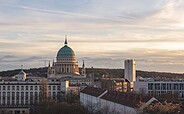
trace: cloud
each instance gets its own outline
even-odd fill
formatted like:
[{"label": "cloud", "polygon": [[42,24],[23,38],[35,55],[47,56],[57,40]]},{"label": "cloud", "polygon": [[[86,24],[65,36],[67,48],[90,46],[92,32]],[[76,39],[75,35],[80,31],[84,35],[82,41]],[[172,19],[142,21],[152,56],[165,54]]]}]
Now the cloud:
[{"label": "cloud", "polygon": [[176,29],[181,29],[183,28],[176,26],[182,22],[184,22],[183,17],[183,12],[184,8],[182,7],[184,3],[182,0],[168,0],[163,3],[161,1],[161,3],[157,5],[157,7],[154,12],[143,20],[142,23],[143,23],[150,26],[155,27],[155,26],[165,29],[163,28],[168,29],[168,28],[173,30]]},{"label": "cloud", "polygon": [[[127,58],[133,58],[137,59],[138,65],[138,69],[154,70],[180,72],[182,71],[181,67],[181,63],[183,55],[183,30],[184,26],[183,7],[183,0],[143,0],[139,1],[121,0],[123,1],[115,0],[87,0],[72,1],[68,0],[55,0],[37,1],[39,0],[23,1],[15,0],[9,1],[5,0],[1,2],[0,9],[0,55],[1,55],[0,59],[1,65],[0,70],[9,68],[7,64],[12,64],[13,67],[18,66],[21,62],[28,65],[26,67],[33,67],[44,66],[44,60],[51,60],[55,57],[57,52],[63,45],[64,35],[68,35],[69,44],[75,52],[78,58],[88,57],[86,60],[88,66],[100,67],[123,68],[123,60]],[[168,66],[172,67],[169,70]]]},{"label": "cloud", "polygon": [[22,6],[13,6],[11,7],[19,8],[27,10],[36,11],[45,13],[49,13],[53,14],[53,13],[57,14],[61,14],[71,16],[77,16],[90,17],[94,18],[94,16],[87,15],[85,14],[75,13],[63,11],[58,11],[45,9],[41,9],[32,7]]},{"label": "cloud", "polygon": [[[136,59],[137,65],[137,69],[141,70],[154,71],[158,71],[158,67],[159,67],[159,71],[172,72],[178,72],[183,73],[183,70],[180,68],[178,67],[184,67],[183,62],[184,62],[183,58],[184,54],[182,50],[177,50],[173,51],[163,50],[157,49],[159,50],[141,49],[134,50],[136,49],[132,50],[117,52],[110,52],[106,53],[106,56],[103,56],[96,54],[99,56],[92,57],[94,56],[88,57],[84,56],[79,58],[78,60],[81,61],[84,59],[87,67],[91,67],[91,66],[95,67],[106,68],[123,68],[124,66],[124,65],[123,61],[128,58],[131,59]],[[105,53],[103,54],[105,55]]]}]

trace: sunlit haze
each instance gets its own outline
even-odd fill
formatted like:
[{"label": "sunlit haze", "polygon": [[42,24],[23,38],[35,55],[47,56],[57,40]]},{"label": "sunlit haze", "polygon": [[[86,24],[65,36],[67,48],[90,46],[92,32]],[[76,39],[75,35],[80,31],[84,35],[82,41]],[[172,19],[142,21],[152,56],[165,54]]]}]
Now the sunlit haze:
[{"label": "sunlit haze", "polygon": [[137,70],[154,71],[175,72],[182,73],[184,72],[184,7],[184,0],[0,0],[0,71],[20,68],[20,64],[24,64],[25,68],[31,68],[44,66],[54,59],[55,59],[57,52],[64,44],[64,38],[66,34],[68,37],[68,44],[75,52],[78,62],[80,67],[84,58],[86,67],[105,68],[124,68],[123,61],[128,58],[132,58],[136,59],[137,66]]}]

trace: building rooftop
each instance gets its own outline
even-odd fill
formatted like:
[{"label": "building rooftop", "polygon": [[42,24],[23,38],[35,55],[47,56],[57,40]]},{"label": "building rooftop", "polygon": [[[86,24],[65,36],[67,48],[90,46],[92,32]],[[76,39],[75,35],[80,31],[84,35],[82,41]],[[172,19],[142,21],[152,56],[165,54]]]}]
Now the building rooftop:
[{"label": "building rooftop", "polygon": [[[101,98],[102,99],[116,103],[131,107],[138,107],[141,102],[145,103],[149,101],[152,97],[150,96],[144,96],[133,93],[122,92],[114,91],[108,91],[108,92],[104,94]],[[87,87],[85,88],[80,92],[83,93],[93,96],[97,97],[103,94],[106,90],[106,89],[91,87]]]},{"label": "building rooftop", "polygon": [[87,87],[85,88],[80,92],[86,94],[97,97],[99,96],[107,90],[105,89],[92,87]]},{"label": "building rooftop", "polygon": [[131,93],[125,93],[114,91],[108,91],[106,94],[101,97],[101,99],[107,100],[113,102],[127,106],[132,107],[139,107],[137,106],[141,103],[139,102],[146,102],[148,101],[153,97],[149,96],[142,96],[137,94]]}]

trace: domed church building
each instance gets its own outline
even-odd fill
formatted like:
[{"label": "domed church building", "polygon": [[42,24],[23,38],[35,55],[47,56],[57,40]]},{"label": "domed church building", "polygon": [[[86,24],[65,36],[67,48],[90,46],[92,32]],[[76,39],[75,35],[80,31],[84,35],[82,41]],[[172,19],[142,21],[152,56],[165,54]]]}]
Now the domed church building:
[{"label": "domed church building", "polygon": [[51,67],[49,62],[48,73],[48,78],[53,78],[70,77],[76,77],[80,76],[85,75],[84,73],[80,74],[79,71],[78,62],[77,62],[75,54],[73,50],[68,46],[67,37],[65,37],[65,39],[64,46],[58,51],[56,59],[56,62],[53,62],[52,67]]}]

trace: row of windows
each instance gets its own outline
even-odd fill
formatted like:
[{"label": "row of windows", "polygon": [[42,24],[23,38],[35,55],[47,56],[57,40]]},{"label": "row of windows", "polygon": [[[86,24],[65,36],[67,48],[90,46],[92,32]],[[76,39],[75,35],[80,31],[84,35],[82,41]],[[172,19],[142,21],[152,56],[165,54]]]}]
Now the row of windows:
[{"label": "row of windows", "polygon": [[24,111],[17,111],[19,110],[13,111],[9,110],[11,111],[7,111],[1,110],[3,111],[0,111],[1,114],[27,114],[27,112],[23,110]]},{"label": "row of windows", "polygon": [[153,95],[161,96],[164,95],[168,95],[166,96],[173,94],[171,95],[175,95],[179,97],[184,98],[184,92],[182,91],[178,92],[170,91],[148,91],[148,94]]},{"label": "row of windows", "polygon": [[[17,96],[15,97],[24,97],[25,96],[26,97],[31,96],[29,97],[37,96],[41,96],[41,92],[34,92],[34,95],[33,92],[10,92],[12,93],[8,92],[0,92],[0,98],[2,96],[3,97],[8,96],[6,97],[11,97],[9,96],[13,97]],[[52,95],[55,96],[60,94],[60,92],[52,92]],[[51,92],[48,92],[48,95],[51,96]],[[10,96],[10,94],[11,94],[11,95]]]},{"label": "row of windows", "polygon": [[18,101],[20,100],[11,100],[13,101],[8,100],[6,101],[7,100],[2,100],[2,102],[0,102],[0,104],[5,105],[25,105],[34,104],[34,101],[36,103],[39,101],[37,100],[34,99],[30,100],[24,100],[26,101],[22,100]]},{"label": "row of windows", "polygon": [[149,83],[148,86],[148,90],[184,90],[184,83],[179,83],[181,84],[175,83]]},{"label": "row of windows", "polygon": [[[57,87],[57,90],[60,90],[60,86],[53,86],[52,85],[52,90],[56,90],[56,87]],[[51,90],[51,86],[49,86],[49,90]]]},{"label": "row of windows", "polygon": [[[25,90],[23,89],[29,90],[29,86],[0,86],[0,90],[7,90],[5,89],[10,90],[10,89],[13,90]],[[30,90],[34,90],[32,89],[37,90],[38,90],[38,87],[41,88],[41,86],[30,86]]]},{"label": "row of windows", "polygon": [[[30,89],[29,86],[0,86],[0,90],[38,90],[38,87],[41,91],[42,87],[43,86],[30,86]],[[56,87],[57,87],[57,90],[60,90],[60,86],[59,86],[52,86],[52,90],[56,90]],[[49,86],[49,90],[51,90],[51,86]]]}]

